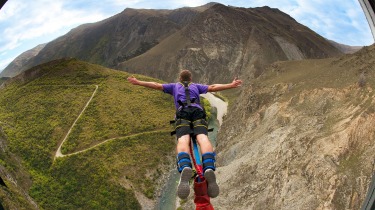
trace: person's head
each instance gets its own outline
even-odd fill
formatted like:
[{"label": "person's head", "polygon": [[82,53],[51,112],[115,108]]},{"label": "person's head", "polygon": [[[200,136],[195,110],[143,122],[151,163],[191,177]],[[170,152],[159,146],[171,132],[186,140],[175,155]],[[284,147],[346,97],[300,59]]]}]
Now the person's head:
[{"label": "person's head", "polygon": [[191,82],[192,80],[192,75],[190,71],[188,70],[182,70],[180,73],[179,78],[180,82],[186,81]]}]

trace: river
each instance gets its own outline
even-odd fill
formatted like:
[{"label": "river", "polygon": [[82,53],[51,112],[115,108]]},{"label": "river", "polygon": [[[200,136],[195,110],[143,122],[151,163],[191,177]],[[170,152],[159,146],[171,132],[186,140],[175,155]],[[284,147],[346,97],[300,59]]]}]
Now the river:
[{"label": "river", "polygon": [[[227,113],[227,108],[228,104],[219,98],[210,93],[205,94],[200,95],[207,99],[210,103],[212,108],[211,111],[212,116],[208,123],[210,128],[214,128],[215,131],[209,132],[208,136],[214,148],[216,145],[216,140],[218,131],[222,123],[224,115]],[[162,190],[162,193],[157,204],[155,209],[160,210],[176,210],[176,201],[180,199],[176,199],[176,194],[179,177],[179,172],[175,169],[171,171],[167,181]]]}]

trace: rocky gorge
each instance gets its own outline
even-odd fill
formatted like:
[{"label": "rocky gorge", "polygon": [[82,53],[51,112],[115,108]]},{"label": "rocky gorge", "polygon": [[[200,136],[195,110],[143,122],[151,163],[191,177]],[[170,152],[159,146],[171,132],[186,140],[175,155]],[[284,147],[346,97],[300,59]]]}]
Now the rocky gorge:
[{"label": "rocky gorge", "polygon": [[[241,95],[226,117],[218,137],[218,176],[222,194],[211,202],[219,209],[355,209],[360,209],[367,192],[374,170],[375,146],[374,138],[375,132],[374,122],[375,118],[373,81],[374,70],[373,66],[375,46],[365,48],[356,54],[334,59],[312,60],[296,62],[280,62],[271,66],[268,73],[242,89]],[[361,72],[366,73],[366,85],[361,87],[359,80]]]},{"label": "rocky gorge", "polygon": [[[360,209],[367,192],[374,169],[375,147],[374,139],[375,131],[374,122],[375,46],[368,46],[353,54],[345,54],[325,39],[277,9],[267,7],[255,8],[238,8],[215,4],[202,7],[168,11],[126,9],[122,13],[100,22],[81,26],[47,45],[34,58],[26,60],[25,69],[37,63],[64,57],[73,57],[131,73],[150,76],[169,82],[174,81],[179,69],[186,68],[192,70],[194,81],[204,83],[227,83],[237,76],[244,81],[242,88],[221,92],[229,99],[228,112],[224,117],[216,140],[217,164],[217,177],[221,190],[219,197],[211,200],[216,209],[262,210],[267,209],[309,209],[323,210]],[[119,175],[125,184],[116,187],[134,192],[140,206],[145,209],[152,208],[155,203],[155,194],[146,194],[132,185],[125,174],[129,171],[121,169]],[[56,68],[63,77],[56,79],[55,84],[71,74],[71,66],[65,64]],[[24,176],[26,192],[32,185],[32,175],[25,172]],[[123,98],[134,89],[118,89]],[[194,209],[191,199],[180,208]],[[119,166],[125,162],[118,158],[124,153],[114,153]],[[107,77],[95,72],[91,77],[102,80]],[[84,74],[78,74],[72,81],[79,79],[86,81]],[[137,114],[142,103],[138,103],[131,113]],[[117,76],[119,86],[124,85],[123,77]],[[99,156],[88,156],[87,161],[96,157],[106,157],[104,153]],[[21,199],[31,207],[38,208],[38,202],[34,205]],[[108,82],[104,87],[112,87],[113,83]],[[14,171],[26,171],[23,166]],[[4,145],[8,140],[0,136]],[[61,199],[54,202],[65,204]],[[120,121],[112,123],[117,127]],[[61,190],[71,189],[64,186]],[[51,72],[56,70],[49,66]]]}]

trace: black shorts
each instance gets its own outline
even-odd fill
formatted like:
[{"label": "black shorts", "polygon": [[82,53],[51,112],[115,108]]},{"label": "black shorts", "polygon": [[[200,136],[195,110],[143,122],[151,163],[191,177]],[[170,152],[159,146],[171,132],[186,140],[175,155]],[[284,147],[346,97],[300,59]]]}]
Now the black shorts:
[{"label": "black shorts", "polygon": [[[186,107],[176,112],[176,120],[180,119],[187,120],[193,122],[197,120],[202,119],[206,120],[206,116],[205,112],[201,109],[197,107]],[[176,128],[176,133],[177,139],[181,137],[182,136],[189,134],[193,134],[195,136],[199,134],[203,134],[207,135],[208,134],[207,127],[205,126],[195,126],[197,127],[189,126],[181,126]]]}]

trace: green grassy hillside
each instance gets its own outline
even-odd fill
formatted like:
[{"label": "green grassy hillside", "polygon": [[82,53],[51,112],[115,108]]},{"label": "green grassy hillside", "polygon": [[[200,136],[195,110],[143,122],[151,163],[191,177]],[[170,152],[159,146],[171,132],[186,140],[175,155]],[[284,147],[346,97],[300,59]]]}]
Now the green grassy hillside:
[{"label": "green grassy hillside", "polygon": [[[134,190],[142,193],[149,198],[153,198],[158,177],[165,169],[164,164],[170,163],[164,159],[172,156],[176,141],[169,134],[171,128],[168,121],[174,117],[174,107],[170,96],[161,92],[131,85],[127,81],[128,73],[113,70],[72,59],[64,59],[41,65],[27,71],[8,82],[0,92],[0,120],[8,145],[9,152],[19,156],[31,175],[32,184],[30,189],[25,189],[41,208],[46,209],[140,209],[140,205],[135,197]],[[57,150],[69,130],[93,94],[96,84],[98,89],[86,109],[73,127],[61,149],[63,155],[79,152],[75,154],[54,159]],[[139,79],[150,81],[154,80],[138,75]],[[10,164],[3,167],[12,167]]]}]

